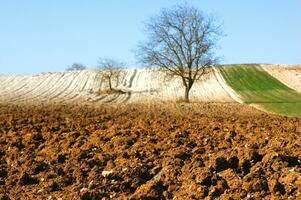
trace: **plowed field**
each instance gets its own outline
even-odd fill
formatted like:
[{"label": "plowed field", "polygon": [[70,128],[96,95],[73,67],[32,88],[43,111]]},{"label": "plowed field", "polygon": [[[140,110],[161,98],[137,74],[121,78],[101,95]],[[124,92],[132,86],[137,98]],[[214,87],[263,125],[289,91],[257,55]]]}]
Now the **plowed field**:
[{"label": "plowed field", "polygon": [[0,111],[0,199],[274,199],[300,199],[301,183],[301,119],[289,118],[265,113],[248,106],[232,103],[227,104],[211,103],[183,104],[165,103],[146,104],[103,105],[98,107],[61,105],[33,106],[1,105]]}]

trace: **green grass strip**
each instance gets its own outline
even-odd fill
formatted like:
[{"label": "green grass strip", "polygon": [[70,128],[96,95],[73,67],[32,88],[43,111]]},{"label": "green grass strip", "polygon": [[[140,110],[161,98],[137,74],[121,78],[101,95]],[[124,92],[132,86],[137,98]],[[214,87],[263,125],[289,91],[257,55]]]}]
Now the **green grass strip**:
[{"label": "green grass strip", "polygon": [[259,105],[268,111],[279,114],[288,116],[297,117],[301,116],[301,94],[292,89],[288,87],[278,80],[270,75],[265,71],[258,65],[231,65],[225,66],[219,68],[220,71],[227,83],[241,96],[243,101],[248,104],[254,103]]}]

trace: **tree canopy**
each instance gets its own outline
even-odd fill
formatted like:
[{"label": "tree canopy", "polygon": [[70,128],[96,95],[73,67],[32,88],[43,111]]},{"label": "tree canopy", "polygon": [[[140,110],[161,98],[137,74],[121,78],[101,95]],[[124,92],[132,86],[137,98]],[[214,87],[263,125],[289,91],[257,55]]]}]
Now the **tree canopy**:
[{"label": "tree canopy", "polygon": [[214,57],[213,52],[216,46],[217,39],[221,35],[220,26],[216,25],[216,21],[214,17],[207,15],[198,9],[190,6],[177,6],[170,9],[164,9],[157,15],[151,18],[149,22],[146,25],[146,31],[148,36],[148,40],[139,46],[139,53],[140,61],[150,66],[157,66],[168,75],[181,77],[183,85],[185,88],[185,100],[189,102],[189,92],[192,86],[205,72],[207,68],[208,68],[217,62],[217,58]]}]

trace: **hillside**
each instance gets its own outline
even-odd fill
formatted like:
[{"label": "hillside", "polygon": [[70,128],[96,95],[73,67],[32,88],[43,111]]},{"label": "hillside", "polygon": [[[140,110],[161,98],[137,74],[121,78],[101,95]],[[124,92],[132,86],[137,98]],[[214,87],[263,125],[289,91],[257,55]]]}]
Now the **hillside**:
[{"label": "hillside", "polygon": [[[125,92],[124,94],[98,94],[99,89],[107,89],[107,82],[102,80],[97,71],[89,70],[69,72],[43,73],[35,75],[20,76],[0,76],[0,102],[5,103],[30,103],[36,101],[43,103],[51,102],[62,103],[106,103],[119,102],[119,103],[131,101],[132,102],[143,100],[152,100],[156,99],[165,100],[176,100],[182,97],[184,93],[184,89],[180,80],[176,79],[169,80],[161,73],[156,70],[146,69],[126,69],[124,75],[119,84],[114,83],[115,87]],[[225,102],[233,102],[232,98],[226,92],[223,87],[224,83],[215,76],[214,72],[210,72],[194,85],[191,91],[191,100],[196,101]]]},{"label": "hillside", "polygon": [[[34,103],[45,104],[49,103],[62,104],[91,104],[96,105],[106,103],[127,103],[162,101],[179,101],[183,97],[184,91],[181,80],[177,78],[172,79],[165,77],[163,73],[155,69],[137,68],[129,68],[123,70],[123,75],[118,82],[113,82],[113,87],[123,92],[118,92],[109,94],[101,91],[105,91],[108,87],[107,81],[103,80],[98,71],[92,70],[42,73],[33,75],[4,75],[0,76],[0,103],[5,104],[29,104]],[[301,65],[226,65],[221,67],[215,67],[207,74],[194,84],[190,93],[190,98],[192,102],[221,102],[219,103],[232,102],[245,103],[253,106],[273,113],[291,116],[301,116]]]},{"label": "hillside", "polygon": [[261,65],[261,67],[271,75],[276,78],[289,87],[299,92],[301,92],[301,65],[293,64],[291,65]]},{"label": "hillside", "polygon": [[[291,116],[301,116],[301,94],[295,90],[289,87],[271,75],[260,66],[258,65],[234,65],[232,66],[228,66],[220,69],[221,72],[226,81],[235,91],[246,104],[255,104],[255,106],[262,108],[270,112]],[[269,71],[273,72],[278,68],[272,68],[270,65]],[[289,69],[283,68],[280,70],[288,73]],[[277,71],[280,71],[279,67]]]}]

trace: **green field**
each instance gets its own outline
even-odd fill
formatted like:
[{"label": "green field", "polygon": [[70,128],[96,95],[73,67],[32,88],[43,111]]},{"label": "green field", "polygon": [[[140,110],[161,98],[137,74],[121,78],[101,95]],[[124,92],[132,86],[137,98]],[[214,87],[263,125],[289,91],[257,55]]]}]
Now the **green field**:
[{"label": "green field", "polygon": [[294,117],[301,116],[301,94],[290,88],[285,85],[270,75],[259,66],[257,65],[231,65],[218,68],[226,81],[241,97],[244,102],[248,104],[254,103],[259,105],[268,111],[275,113]]}]

